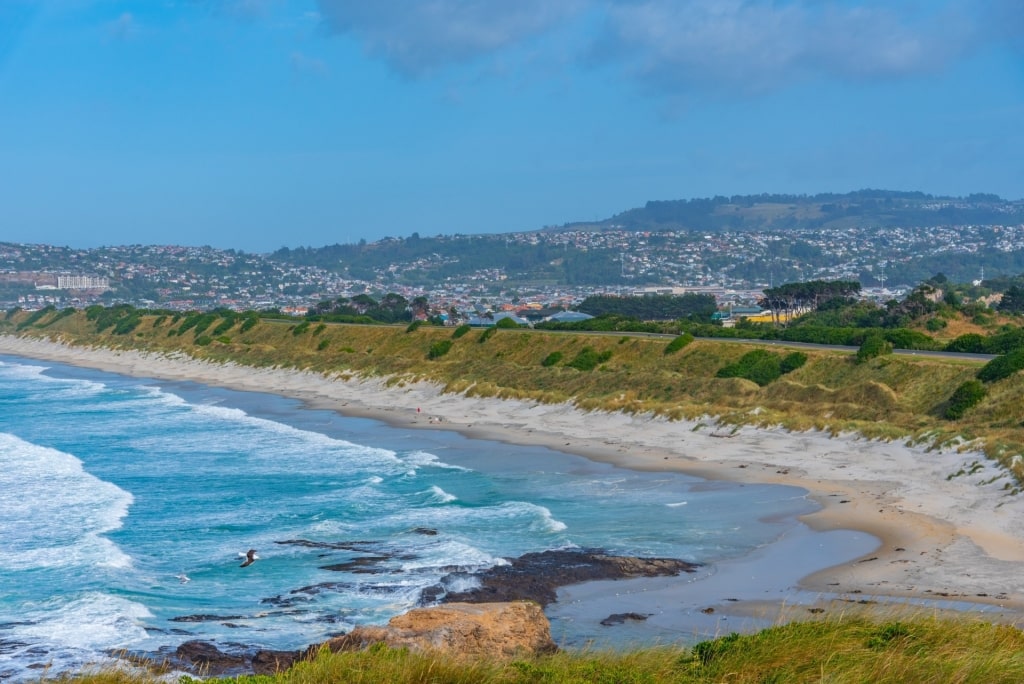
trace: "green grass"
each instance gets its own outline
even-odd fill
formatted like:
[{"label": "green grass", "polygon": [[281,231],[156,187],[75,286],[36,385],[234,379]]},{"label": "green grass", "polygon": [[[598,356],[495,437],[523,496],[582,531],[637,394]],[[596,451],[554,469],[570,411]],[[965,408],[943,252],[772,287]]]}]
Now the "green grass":
[{"label": "green grass", "polygon": [[[248,676],[215,681],[260,684],[378,683],[495,684],[530,683],[667,683],[690,684],[721,682],[748,684],[804,682],[900,684],[934,683],[995,684],[1024,682],[1024,633],[1012,626],[988,623],[978,618],[894,615],[872,618],[860,613],[789,622],[748,635],[730,634],[687,647],[673,645],[622,652],[598,651],[561,652],[551,655],[507,661],[462,658],[457,655],[421,654],[375,646],[363,652],[330,654],[325,648],[316,658],[273,676]],[[140,684],[158,681],[158,674],[109,670],[51,679],[42,676],[40,682],[95,684]]]}]

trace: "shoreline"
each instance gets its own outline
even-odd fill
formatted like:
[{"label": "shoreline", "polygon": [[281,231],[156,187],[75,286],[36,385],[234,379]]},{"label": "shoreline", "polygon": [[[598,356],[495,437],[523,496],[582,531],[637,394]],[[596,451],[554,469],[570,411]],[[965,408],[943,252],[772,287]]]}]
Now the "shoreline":
[{"label": "shoreline", "polygon": [[382,379],[344,379],[304,371],[209,363],[183,355],[71,346],[43,339],[0,335],[0,353],[146,378],[194,382],[236,390],[272,393],[300,400],[309,406],[404,427],[450,430],[470,438],[546,447],[634,470],[679,472],[711,480],[788,485],[803,488],[822,508],[799,519],[816,531],[850,530],[868,533],[880,541],[879,548],[857,559],[820,570],[798,581],[799,590],[835,596],[853,595],[932,602],[954,601],[1004,609],[1017,624],[1024,614],[1024,579],[1019,571],[1024,552],[1024,496],[1007,493],[1015,485],[1008,474],[980,453],[953,449],[931,450],[899,443],[871,441],[851,435],[832,436],[819,432],[792,433],[775,428],[715,427],[712,421],[672,421],[656,416],[582,411],[566,404],[552,405],[441,393],[441,387],[427,383],[388,383]]}]

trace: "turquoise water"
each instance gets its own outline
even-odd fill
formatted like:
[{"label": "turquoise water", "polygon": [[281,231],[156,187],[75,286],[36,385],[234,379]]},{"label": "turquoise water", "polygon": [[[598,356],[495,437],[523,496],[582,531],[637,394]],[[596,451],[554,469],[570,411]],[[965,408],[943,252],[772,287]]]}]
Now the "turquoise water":
[{"label": "turquoise water", "polygon": [[[282,397],[126,377],[14,357],[0,357],[0,679],[39,676],[28,666],[50,664],[52,673],[102,659],[109,650],[170,651],[189,638],[281,649],[304,647],[359,624],[379,623],[417,604],[422,590],[442,584],[453,569],[480,570],[526,552],[565,547],[600,547],[614,553],[667,556],[708,564],[744,556],[796,527],[795,516],[814,509],[801,488],[706,481],[678,474],[634,472],[549,450],[467,439],[454,433],[398,428],[318,410]],[[381,572],[324,569],[369,556]],[[240,553],[254,547],[260,559],[242,569]]]}]

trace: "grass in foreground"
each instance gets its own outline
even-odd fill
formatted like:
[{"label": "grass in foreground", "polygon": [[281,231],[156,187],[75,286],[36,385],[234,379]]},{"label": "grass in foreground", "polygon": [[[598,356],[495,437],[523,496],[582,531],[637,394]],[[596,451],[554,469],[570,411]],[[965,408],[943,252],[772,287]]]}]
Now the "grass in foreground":
[{"label": "grass in foreground", "polygon": [[[761,684],[790,682],[957,683],[995,684],[1024,681],[1024,633],[1012,626],[991,624],[977,619],[926,617],[887,620],[858,615],[784,624],[747,636],[733,634],[688,648],[664,647],[625,652],[564,652],[549,656],[502,663],[478,660],[464,660],[377,647],[360,653],[332,654],[325,651],[316,659],[274,676],[242,677],[217,681],[256,684],[375,683],[379,682],[457,684],[555,683],[639,683],[675,682],[679,684],[721,682]],[[142,684],[158,680],[154,676],[108,671],[79,677],[39,680],[49,682],[80,682],[84,684]]]}]

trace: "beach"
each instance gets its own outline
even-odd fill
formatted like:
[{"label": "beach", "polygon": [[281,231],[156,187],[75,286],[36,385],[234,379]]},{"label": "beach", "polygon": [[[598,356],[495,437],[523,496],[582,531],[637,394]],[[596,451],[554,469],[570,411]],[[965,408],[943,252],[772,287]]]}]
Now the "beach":
[{"label": "beach", "polygon": [[[258,368],[198,361],[186,356],[70,346],[41,339],[0,336],[0,352],[133,376],[172,381],[189,381],[236,390],[272,393],[300,400],[311,407],[423,430],[452,430],[473,438],[547,447],[634,470],[682,472],[711,480],[792,485],[807,490],[820,509],[801,518],[816,531],[860,530],[878,541],[859,557],[833,565],[828,558],[838,550],[824,543],[812,574],[791,579],[808,595],[821,595],[823,602],[863,600],[903,600],[925,605],[964,604],[1017,623],[1024,610],[1024,576],[1019,571],[1024,555],[1024,496],[1010,494],[1015,485],[1010,475],[976,451],[866,440],[853,435],[716,425],[711,418],[701,421],[669,420],[658,416],[582,411],[570,405],[481,398],[443,393],[438,385],[319,374],[287,369]],[[757,559],[747,559],[715,578],[714,592],[701,591],[702,607],[712,618],[758,610],[769,616],[781,610],[773,596],[760,603],[757,593],[738,585]],[[665,601],[665,592],[676,591],[681,583],[652,580],[635,588],[637,611]],[[608,592],[606,587],[583,585],[564,590],[556,610],[567,616],[596,592]],[[768,552],[767,563],[786,565],[785,545]]]}]

